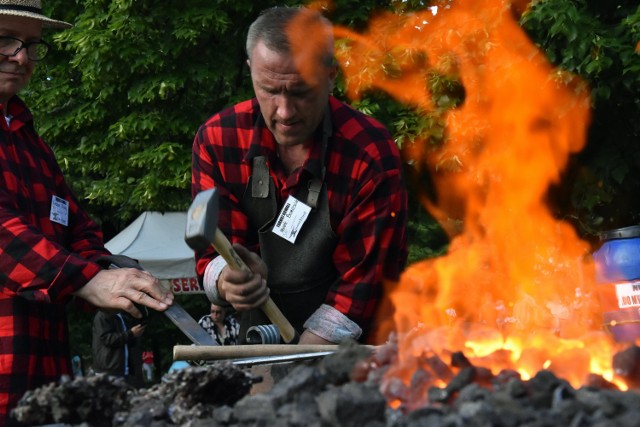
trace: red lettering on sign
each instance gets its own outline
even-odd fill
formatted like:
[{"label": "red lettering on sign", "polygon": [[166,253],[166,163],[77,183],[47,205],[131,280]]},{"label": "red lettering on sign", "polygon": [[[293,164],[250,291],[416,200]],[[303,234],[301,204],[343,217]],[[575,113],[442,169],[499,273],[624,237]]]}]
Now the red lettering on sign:
[{"label": "red lettering on sign", "polygon": [[197,278],[192,277],[190,278],[183,278],[171,279],[171,283],[173,291],[173,293],[204,293],[200,288]]},{"label": "red lettering on sign", "polygon": [[179,279],[174,279],[171,281],[172,285],[173,293],[178,293],[180,292]]}]

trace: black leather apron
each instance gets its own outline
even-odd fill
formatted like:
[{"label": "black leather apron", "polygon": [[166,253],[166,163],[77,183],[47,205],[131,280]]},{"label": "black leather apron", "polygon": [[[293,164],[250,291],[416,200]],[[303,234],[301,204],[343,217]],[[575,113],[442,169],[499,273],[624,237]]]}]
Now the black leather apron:
[{"label": "black leather apron", "polygon": [[[337,237],[331,227],[327,190],[323,183],[325,155],[331,132],[331,121],[327,111],[324,118],[321,161],[322,178],[314,177],[292,195],[313,208],[293,244],[272,232],[275,221],[283,205],[276,192],[265,158],[261,156],[254,158],[252,173],[243,197],[242,206],[253,227],[258,230],[261,255],[268,268],[268,283],[271,298],[296,330],[301,334],[305,320],[324,302],[328,290],[337,278],[337,272],[334,266],[332,257],[337,244]],[[261,310],[257,309],[241,313],[240,334],[242,342],[246,342],[246,332],[250,326],[263,325],[271,323]]]}]

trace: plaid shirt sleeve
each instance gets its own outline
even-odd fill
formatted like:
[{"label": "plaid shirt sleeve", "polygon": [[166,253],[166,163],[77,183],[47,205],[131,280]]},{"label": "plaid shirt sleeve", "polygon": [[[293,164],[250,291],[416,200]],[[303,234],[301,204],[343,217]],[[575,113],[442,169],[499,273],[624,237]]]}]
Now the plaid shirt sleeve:
[{"label": "plaid shirt sleeve", "polygon": [[[248,219],[239,206],[251,172],[249,165],[245,159],[255,135],[254,125],[256,120],[255,104],[250,100],[236,105],[214,116],[199,128],[193,143],[192,174],[192,196],[203,190],[215,187],[220,200],[218,220],[218,227],[232,243],[239,243],[259,254],[257,235],[250,233]],[[207,265],[217,254],[212,248],[203,253],[196,254],[196,269],[201,279]],[[265,137],[269,137],[270,133],[265,132]]]},{"label": "plaid shirt sleeve", "polygon": [[325,303],[343,313],[370,334],[370,328],[377,308],[383,295],[383,281],[397,281],[407,261],[407,222],[408,198],[402,172],[402,161],[397,147],[386,129],[375,120],[332,98],[334,135],[328,158],[326,179],[332,215],[332,223],[339,240],[333,255],[333,259],[340,278],[330,290]]},{"label": "plaid shirt sleeve", "polygon": [[[3,184],[0,190],[0,277],[2,295],[7,296],[17,295],[38,301],[58,302],[85,284],[100,270],[99,266],[89,260],[109,252],[103,246],[102,234],[98,226],[84,211],[66,183],[50,149],[34,131],[30,113],[16,100],[13,120],[9,128],[3,122],[2,143],[0,147],[0,167]],[[68,225],[59,224],[49,219],[53,195],[68,201]]]}]

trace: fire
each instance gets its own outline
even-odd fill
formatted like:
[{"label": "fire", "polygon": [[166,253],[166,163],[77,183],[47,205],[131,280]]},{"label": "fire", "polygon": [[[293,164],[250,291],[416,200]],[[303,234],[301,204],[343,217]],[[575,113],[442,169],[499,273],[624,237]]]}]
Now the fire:
[{"label": "fire", "polygon": [[[356,99],[370,89],[380,90],[429,117],[442,119],[445,141],[437,144],[427,138],[403,145],[403,151],[416,168],[426,170],[432,178],[437,197],[424,199],[425,206],[451,236],[447,255],[409,265],[398,284],[387,284],[387,290],[395,315],[390,323],[382,312],[379,321],[388,323],[378,338],[381,342],[391,330],[398,342],[398,359],[386,373],[384,388],[391,407],[416,408],[428,398],[428,386],[446,386],[457,363],[480,367],[494,374],[517,375],[528,380],[541,370],[550,370],[578,388],[597,375],[625,390],[627,386],[612,373],[612,358],[621,347],[602,329],[601,287],[596,286],[594,267],[587,243],[581,240],[571,225],[554,217],[545,200],[550,185],[558,182],[571,154],[581,151],[586,141],[590,105],[589,86],[574,75],[553,67],[518,25],[515,15],[527,9],[527,0],[438,1],[438,6],[411,13],[380,13],[370,19],[368,31],[359,34],[336,25],[337,55],[349,98]],[[436,76],[454,76],[465,89],[462,105],[445,105],[429,90]],[[291,27],[293,50],[305,51],[306,23]],[[319,55],[316,51],[300,55],[302,73],[313,71],[305,58]],[[331,5],[321,1],[310,7],[330,9]]]},{"label": "fire", "polygon": [[[367,33],[354,33],[340,26],[334,31],[342,46],[337,53],[349,96],[356,99],[371,88],[383,90],[399,101],[428,114],[441,113],[446,128],[446,141],[438,148],[426,141],[416,141],[405,149],[417,167],[427,168],[433,178],[438,201],[424,200],[427,207],[451,235],[450,247],[446,256],[410,265],[398,284],[390,285],[388,292],[396,312],[392,328],[399,336],[399,361],[389,372],[389,388],[399,379],[407,386],[421,361],[431,353],[445,360],[456,350],[496,373],[505,368],[517,371],[526,379],[542,369],[550,369],[579,387],[591,372],[615,380],[610,364],[617,345],[602,329],[594,274],[588,246],[568,223],[555,219],[544,200],[550,184],[557,183],[571,153],[580,152],[586,140],[590,103],[588,86],[575,76],[553,67],[517,24],[511,3],[505,0],[457,1],[440,8],[402,14],[382,13],[372,18]],[[436,75],[457,75],[466,93],[462,106],[442,112],[428,89],[428,79]]]}]

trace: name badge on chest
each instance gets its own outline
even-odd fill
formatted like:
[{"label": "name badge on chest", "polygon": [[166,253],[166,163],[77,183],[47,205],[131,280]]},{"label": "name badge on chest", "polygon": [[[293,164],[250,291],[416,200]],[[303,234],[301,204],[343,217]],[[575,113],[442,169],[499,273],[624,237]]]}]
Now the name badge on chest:
[{"label": "name badge on chest", "polygon": [[302,227],[308,218],[311,210],[311,207],[300,201],[293,196],[289,196],[279,214],[272,231],[277,235],[294,244]]},{"label": "name badge on chest", "polygon": [[54,195],[53,194],[52,199],[50,214],[50,220],[65,226],[68,226],[69,210],[69,203],[68,201]]}]

